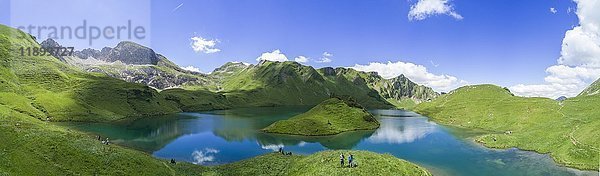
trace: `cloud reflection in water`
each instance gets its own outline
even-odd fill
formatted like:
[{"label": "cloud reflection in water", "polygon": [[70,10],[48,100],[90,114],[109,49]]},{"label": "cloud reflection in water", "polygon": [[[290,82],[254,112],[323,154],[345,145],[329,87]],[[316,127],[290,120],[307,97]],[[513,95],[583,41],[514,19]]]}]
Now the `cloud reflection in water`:
[{"label": "cloud reflection in water", "polygon": [[379,119],[381,122],[381,126],[372,136],[367,139],[369,142],[376,143],[384,143],[395,144],[410,143],[423,138],[430,134],[435,132],[437,124],[430,122],[426,120],[407,120],[404,118],[414,118],[412,117],[403,117],[399,118],[383,118]]}]

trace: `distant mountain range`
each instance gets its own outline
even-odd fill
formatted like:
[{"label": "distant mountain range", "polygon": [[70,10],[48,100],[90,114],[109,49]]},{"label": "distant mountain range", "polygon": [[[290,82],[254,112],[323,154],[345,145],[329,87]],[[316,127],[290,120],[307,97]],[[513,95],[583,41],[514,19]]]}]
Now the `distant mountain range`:
[{"label": "distant mountain range", "polygon": [[[73,56],[56,56],[59,60],[88,72],[102,73],[112,77],[135,83],[141,83],[160,90],[173,88],[194,89],[192,90],[202,89],[222,93],[243,92],[254,98],[240,100],[251,105],[263,106],[278,105],[312,105],[317,104],[323,100],[337,94],[353,96],[366,106],[384,108],[393,107],[397,102],[406,101],[418,103],[436,98],[439,94],[428,87],[416,84],[403,75],[390,79],[385,79],[374,72],[363,72],[348,68],[334,68],[328,67],[317,69],[294,62],[277,62],[263,61],[255,65],[237,62],[229,62],[207,74],[184,70],[150,48],[131,42],[120,42],[115,48],[106,47],[101,50],[87,49],[75,51]],[[61,45],[49,38],[40,44],[45,47],[56,47]]]}]

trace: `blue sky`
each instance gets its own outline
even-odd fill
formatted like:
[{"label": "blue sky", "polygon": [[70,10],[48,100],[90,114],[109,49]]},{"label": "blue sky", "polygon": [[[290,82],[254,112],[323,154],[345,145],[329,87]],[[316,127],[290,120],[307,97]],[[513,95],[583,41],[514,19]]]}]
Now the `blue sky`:
[{"label": "blue sky", "polygon": [[[323,52],[333,53],[332,63],[307,63],[316,66],[349,66],[374,62],[401,61],[427,66],[430,71],[439,74],[450,74],[475,83],[493,83],[511,85],[520,82],[536,83],[545,75],[544,69],[555,63],[560,54],[561,42],[565,32],[578,22],[574,13],[566,14],[566,8],[576,6],[572,1],[516,1],[509,3],[503,0],[477,1],[454,1],[454,7],[464,18],[460,21],[444,15],[435,16],[419,21],[409,21],[408,16],[410,2],[402,1],[362,1],[358,2],[338,1],[266,1],[169,1],[153,3],[153,47],[181,65],[194,65],[204,71],[209,71],[227,61],[241,61],[253,63],[261,53],[279,49],[290,59],[302,55],[312,58],[319,58]],[[221,52],[211,54],[197,53],[189,48],[190,37],[197,35],[210,39],[219,39],[217,46]],[[549,11],[552,6],[562,11],[554,14]],[[172,12],[182,2],[183,6]],[[435,68],[431,62],[439,66]]]},{"label": "blue sky", "polygon": [[[550,85],[546,78],[553,75],[546,68],[565,63],[556,63],[560,57],[566,32],[580,25],[576,12],[577,2],[566,0],[488,0],[484,1],[464,0],[379,0],[359,1],[337,0],[205,0],[195,1],[187,0],[159,1],[145,1],[150,7],[139,8],[137,3],[119,3],[115,0],[112,5],[128,10],[113,13],[115,17],[135,19],[148,27],[151,32],[145,43],[180,66],[194,66],[207,73],[228,61],[238,61],[254,63],[261,54],[278,50],[291,60],[301,55],[311,59],[305,64],[317,67],[363,65],[356,68],[386,72],[390,75],[411,72],[410,68],[421,69],[425,67],[431,78],[421,77],[416,70],[412,76],[419,83],[429,85],[440,91],[447,91],[458,86],[466,84],[492,83],[508,87],[518,85]],[[213,44],[211,52],[194,51],[191,46],[193,37],[199,37]],[[12,16],[15,12],[6,13],[8,0],[0,0],[4,13],[0,18],[1,24],[11,24],[10,19],[21,18]],[[411,7],[415,8],[420,3],[425,3],[421,12],[431,12],[420,19],[409,19]],[[428,11],[426,2],[442,2],[447,11]],[[87,14],[86,21],[109,21],[105,15]],[[81,41],[65,41],[80,48],[88,47]],[[331,62],[321,63],[315,62],[323,57],[326,51]],[[527,94],[527,90],[522,90],[523,95],[552,97],[556,95]],[[438,85],[432,81],[452,81],[451,85]],[[31,6],[29,11],[42,10],[48,6]],[[99,43],[113,46],[119,41],[107,41]],[[381,63],[390,67],[376,67],[368,63]],[[62,18],[73,18],[83,11]],[[379,69],[401,69],[399,72]],[[391,67],[388,63],[402,62]],[[75,11],[68,8],[60,11]],[[119,24],[124,22],[117,20],[112,20]],[[573,68],[579,65],[566,65]],[[52,22],[61,23],[60,19]],[[571,95],[575,92],[564,93]]]}]

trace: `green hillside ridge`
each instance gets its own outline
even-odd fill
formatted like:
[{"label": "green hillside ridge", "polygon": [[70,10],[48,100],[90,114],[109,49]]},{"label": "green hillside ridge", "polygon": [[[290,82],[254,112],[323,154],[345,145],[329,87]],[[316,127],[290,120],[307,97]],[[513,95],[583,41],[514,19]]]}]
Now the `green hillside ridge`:
[{"label": "green hillside ridge", "polygon": [[[344,150],[328,150],[319,152],[307,156],[297,155],[287,156],[277,153],[268,154],[237,162],[214,167],[209,171],[204,171],[203,175],[208,175],[212,174],[219,175],[276,175],[299,176],[328,175],[396,175],[425,176],[431,175],[426,169],[401,159],[396,158],[388,154],[379,154],[366,151]],[[353,168],[345,167],[341,167],[339,157],[342,152],[346,155],[352,153],[358,166]]]},{"label": "green hillside ridge", "polygon": [[402,76],[392,79],[385,79],[374,73],[363,72],[348,68],[335,68],[328,67],[317,69],[291,61],[283,62],[262,61],[256,65],[240,63],[228,63],[212,72],[209,76],[218,79],[216,86],[218,92],[235,100],[232,105],[240,104],[247,106],[269,106],[292,105],[315,105],[334,95],[351,96],[361,104],[369,108],[381,108],[386,109],[406,105],[411,105],[439,96],[430,88],[416,84]]},{"label": "green hillside ridge", "polygon": [[264,132],[273,133],[287,134],[311,136],[331,135],[338,134],[343,132],[361,130],[370,130],[377,129],[380,124],[368,111],[356,103],[344,101],[338,98],[331,98],[326,100],[309,110],[309,111],[286,120],[278,121],[263,129]]},{"label": "green hillside ridge", "polygon": [[332,95],[351,95],[361,103],[371,108],[392,108],[393,106],[384,99],[375,91],[365,85],[355,84],[343,77],[337,76],[332,76],[328,77],[320,75],[314,68],[302,65],[296,62],[278,62],[262,61],[257,65],[253,65],[229,76],[224,79],[221,88],[224,95],[238,98],[233,102],[248,106],[269,106],[292,105],[315,105],[328,98]]},{"label": "green hillside ridge", "polygon": [[427,116],[438,122],[468,128],[474,128],[488,130],[488,134],[477,137],[475,140],[489,147],[500,148],[516,147],[525,150],[530,150],[542,153],[548,153],[556,162],[566,166],[581,169],[597,169],[600,151],[600,133],[598,126],[600,126],[600,111],[594,108],[600,103],[600,95],[589,95],[566,99],[562,103],[548,98],[528,98],[515,96],[507,89],[492,85],[475,85],[462,87],[439,97],[432,101],[419,104],[414,111]]},{"label": "green hillside ridge", "polygon": [[[294,163],[289,171],[289,175],[303,175],[307,176],[316,175],[395,175],[426,176],[431,175],[426,169],[388,154],[379,154],[367,151],[341,150],[330,150],[316,153],[303,158]],[[347,156],[352,153],[355,159],[355,163],[358,163],[358,167],[352,168],[342,168],[340,165],[339,156],[342,152]]]}]

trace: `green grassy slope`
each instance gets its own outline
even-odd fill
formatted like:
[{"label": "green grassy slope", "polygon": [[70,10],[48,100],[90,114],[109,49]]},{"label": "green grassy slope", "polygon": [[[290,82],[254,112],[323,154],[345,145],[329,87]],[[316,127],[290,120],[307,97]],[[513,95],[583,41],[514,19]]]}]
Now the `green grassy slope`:
[{"label": "green grassy slope", "polygon": [[[15,111],[4,105],[0,105],[0,137],[2,141],[0,145],[0,175],[190,175],[206,169],[201,166],[191,166],[183,164],[173,166],[166,161],[156,159],[148,154],[114,145],[103,145],[92,136],[44,122],[22,113]],[[190,167],[196,170],[195,172],[188,171]]]},{"label": "green grassy slope", "polygon": [[[381,154],[365,151],[335,150],[328,150],[305,156],[294,155],[290,156],[285,156],[277,153],[269,154],[230,164],[215,167],[210,170],[203,173],[205,175],[278,175],[301,176],[326,175],[397,175],[406,175],[414,176],[427,175],[431,175],[428,171],[421,167],[401,159],[385,154]],[[358,163],[358,167],[351,168],[345,167],[341,167],[339,157],[342,152],[346,155],[352,153],[355,157],[355,162]]]},{"label": "green grassy slope", "polygon": [[171,113],[181,111],[170,101],[165,100],[163,96],[156,91],[144,85],[130,83],[98,74],[85,73],[61,62],[53,56],[21,56],[19,48],[40,48],[39,44],[29,35],[15,29],[0,25],[0,85],[2,94],[0,96],[14,98],[20,101],[1,101],[0,103],[15,110],[29,114],[41,119],[48,117],[53,121],[105,121],[118,119],[131,116],[139,116]]},{"label": "green grassy slope", "polygon": [[337,134],[348,131],[363,130],[371,130],[379,127],[378,121],[367,111],[361,107],[350,105],[344,101],[337,98],[332,98],[322,102],[307,112],[293,117],[289,119],[278,121],[263,129],[264,132],[275,133],[288,134],[312,136]]},{"label": "green grassy slope", "polygon": [[[428,171],[423,168],[411,163],[388,154],[379,154],[367,151],[329,150],[310,155],[296,162],[290,171],[289,170],[290,175],[304,175],[308,176],[313,175],[377,175],[420,176],[431,175]],[[341,167],[339,157],[342,152],[347,157],[350,153],[354,155],[354,162],[358,164],[358,167],[352,168]]]},{"label": "green grassy slope", "polygon": [[565,100],[562,104],[554,100],[546,98],[527,98],[514,96],[506,89],[492,85],[476,85],[462,87],[439,97],[432,102],[422,103],[415,108],[416,112],[430,117],[436,121],[447,124],[468,128],[478,128],[488,130],[489,134],[478,137],[477,141],[489,147],[503,148],[516,147],[526,150],[531,150],[543,153],[548,153],[559,163],[572,167],[583,169],[596,169],[600,153],[598,149],[600,145],[598,141],[600,133],[597,128],[600,123],[600,113],[591,107],[600,103],[600,97],[594,96],[577,97]]}]

